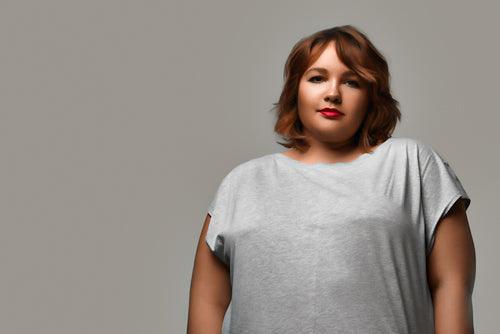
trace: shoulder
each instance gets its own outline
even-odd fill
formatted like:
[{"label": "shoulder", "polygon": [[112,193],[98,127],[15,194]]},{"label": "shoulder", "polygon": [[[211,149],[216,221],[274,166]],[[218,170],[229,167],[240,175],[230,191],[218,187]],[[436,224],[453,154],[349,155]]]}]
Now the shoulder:
[{"label": "shoulder", "polygon": [[392,145],[402,149],[418,149],[421,147],[426,145],[424,142],[419,139],[407,137],[391,137],[392,141]]},{"label": "shoulder", "polygon": [[273,158],[273,154],[268,154],[264,155],[252,158],[249,159],[236,165],[233,170],[237,173],[242,173],[262,168],[267,168],[268,165],[272,163]]},{"label": "shoulder", "polygon": [[436,150],[428,143],[420,139],[407,137],[392,137],[393,140],[392,145],[399,149],[403,150],[406,152],[418,157],[419,159],[423,158],[426,159],[434,155],[438,154]]},{"label": "shoulder", "polygon": [[431,145],[428,143],[420,139],[407,137],[392,137],[391,148],[391,153],[398,157],[397,161],[403,161],[405,165],[409,165],[418,168],[419,172],[422,173],[426,171],[430,167],[436,167],[440,165],[444,165],[449,168],[448,160]]},{"label": "shoulder", "polygon": [[225,182],[234,183],[242,182],[240,180],[247,180],[253,176],[262,176],[263,173],[268,172],[271,168],[273,161],[273,153],[264,155],[248,159],[233,166],[229,171],[224,177]]},{"label": "shoulder", "polygon": [[430,144],[419,139],[413,139],[417,152],[418,162],[422,169],[422,172],[426,170],[428,166],[440,165],[450,168],[449,162],[445,155]]},{"label": "shoulder", "polygon": [[449,176],[457,180],[459,180],[453,169],[448,158],[445,154],[438,150],[428,143],[420,139],[406,138],[406,142],[409,149],[413,150],[414,154],[412,153],[413,161],[418,168],[422,178],[430,178],[435,179],[444,175]]}]

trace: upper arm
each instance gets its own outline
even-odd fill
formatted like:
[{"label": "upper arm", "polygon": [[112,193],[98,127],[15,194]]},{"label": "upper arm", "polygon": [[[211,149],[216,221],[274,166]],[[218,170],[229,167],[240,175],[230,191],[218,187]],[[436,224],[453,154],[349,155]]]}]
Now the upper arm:
[{"label": "upper arm", "polygon": [[234,198],[233,193],[235,178],[235,173],[230,171],[222,180],[218,186],[207,209],[207,213],[205,219],[202,230],[199,237],[194,264],[191,287],[191,297],[193,301],[212,305],[225,308],[229,305],[231,299],[230,260],[230,255],[228,249],[225,244],[225,237],[234,218],[233,216]]},{"label": "upper arm", "polygon": [[472,292],[475,279],[475,270],[476,264],[474,243],[469,226],[463,199],[456,201],[448,213],[440,221],[436,228],[435,235],[434,245],[431,252],[427,257],[427,274],[429,286],[432,291],[444,284],[458,284],[466,287],[471,294]]},{"label": "upper arm", "polygon": [[206,233],[212,217],[207,213],[198,242],[194,263],[191,283],[190,304],[193,303],[201,302],[227,308],[231,299],[231,286],[229,268],[211,251],[206,242]]}]

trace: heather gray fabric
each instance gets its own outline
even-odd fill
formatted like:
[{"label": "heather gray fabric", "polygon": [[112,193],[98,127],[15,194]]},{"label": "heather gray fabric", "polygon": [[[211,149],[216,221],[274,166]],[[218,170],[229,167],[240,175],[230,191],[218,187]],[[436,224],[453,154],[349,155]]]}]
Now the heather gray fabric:
[{"label": "heather gray fabric", "polygon": [[305,164],[279,153],[268,154],[242,163],[232,169],[222,180],[208,209],[211,219],[205,241],[217,257],[229,266],[232,285],[232,299],[224,320],[223,333],[381,333],[434,333],[433,306],[426,278],[426,255],[432,246],[436,224],[460,196],[466,200],[466,207],[470,206],[470,198],[447,161],[430,146],[416,139],[393,137],[383,143],[372,153],[365,153],[352,162]]}]

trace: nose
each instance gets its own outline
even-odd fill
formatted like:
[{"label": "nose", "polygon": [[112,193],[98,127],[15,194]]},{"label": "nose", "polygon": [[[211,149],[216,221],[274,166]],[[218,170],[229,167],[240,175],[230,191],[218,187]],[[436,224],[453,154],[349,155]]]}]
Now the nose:
[{"label": "nose", "polygon": [[335,83],[333,83],[331,87],[329,89],[325,97],[325,101],[335,103],[341,103],[341,96],[340,91]]}]

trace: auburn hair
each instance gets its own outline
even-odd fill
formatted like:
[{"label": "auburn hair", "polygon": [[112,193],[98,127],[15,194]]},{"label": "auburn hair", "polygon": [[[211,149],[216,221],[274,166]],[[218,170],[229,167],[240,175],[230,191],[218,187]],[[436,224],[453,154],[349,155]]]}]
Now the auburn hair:
[{"label": "auburn hair", "polygon": [[391,137],[397,123],[401,118],[398,101],[393,98],[390,91],[390,75],[387,62],[384,57],[369,40],[363,32],[351,25],[344,25],[322,30],[301,39],[294,45],[286,61],[283,74],[284,84],[279,100],[271,110],[276,112],[277,119],[273,130],[286,142],[276,142],[284,147],[297,149],[303,151],[310,147],[303,132],[303,127],[298,114],[298,89],[300,81],[305,71],[314,63],[329,44],[334,41],[337,54],[342,63],[357,74],[367,87],[370,101],[365,118],[356,133],[353,140],[367,153],[370,147]]}]

